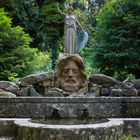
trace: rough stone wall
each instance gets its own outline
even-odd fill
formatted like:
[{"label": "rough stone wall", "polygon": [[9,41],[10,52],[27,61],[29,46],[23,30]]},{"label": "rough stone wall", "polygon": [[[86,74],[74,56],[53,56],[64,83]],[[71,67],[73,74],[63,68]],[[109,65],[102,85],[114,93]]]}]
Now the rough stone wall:
[{"label": "rough stone wall", "polygon": [[27,118],[41,118],[52,117],[52,113],[57,112],[62,118],[73,117],[82,117],[83,115],[87,115],[84,117],[105,118],[112,118],[110,117],[117,118],[115,117],[122,118],[134,118],[134,117],[138,118],[140,115],[140,98],[138,97],[115,97],[109,97],[81,98],[61,98],[55,97],[57,98],[49,98],[45,97],[35,98],[26,97],[22,98],[18,98],[0,98],[0,117],[6,117],[22,118],[20,117]]}]

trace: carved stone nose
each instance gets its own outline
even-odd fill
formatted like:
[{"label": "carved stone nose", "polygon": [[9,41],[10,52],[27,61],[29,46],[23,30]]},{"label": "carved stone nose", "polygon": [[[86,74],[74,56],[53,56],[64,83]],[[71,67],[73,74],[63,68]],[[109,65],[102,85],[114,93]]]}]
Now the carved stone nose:
[{"label": "carved stone nose", "polygon": [[69,76],[68,74],[69,77],[73,77],[73,73],[71,69],[69,72]]}]

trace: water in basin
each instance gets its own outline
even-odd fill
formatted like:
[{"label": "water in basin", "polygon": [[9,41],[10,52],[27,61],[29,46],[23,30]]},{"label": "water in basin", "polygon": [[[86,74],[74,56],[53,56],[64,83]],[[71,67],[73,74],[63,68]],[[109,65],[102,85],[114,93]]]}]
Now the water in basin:
[{"label": "water in basin", "polygon": [[52,125],[79,125],[90,124],[94,124],[106,122],[109,120],[106,119],[98,119],[88,118],[84,119],[78,118],[67,118],[63,119],[65,118],[61,119],[63,118],[59,119],[51,119],[47,118],[49,119],[40,119],[32,120],[33,123],[38,123]]}]

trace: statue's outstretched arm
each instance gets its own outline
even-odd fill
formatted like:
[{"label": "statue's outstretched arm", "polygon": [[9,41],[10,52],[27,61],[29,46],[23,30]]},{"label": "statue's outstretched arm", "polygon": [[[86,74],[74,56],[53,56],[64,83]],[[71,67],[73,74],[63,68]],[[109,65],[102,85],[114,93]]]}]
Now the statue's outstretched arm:
[{"label": "statue's outstretched arm", "polygon": [[58,2],[57,3],[57,8],[59,12],[63,15],[66,15],[66,13],[64,13],[60,10]]}]

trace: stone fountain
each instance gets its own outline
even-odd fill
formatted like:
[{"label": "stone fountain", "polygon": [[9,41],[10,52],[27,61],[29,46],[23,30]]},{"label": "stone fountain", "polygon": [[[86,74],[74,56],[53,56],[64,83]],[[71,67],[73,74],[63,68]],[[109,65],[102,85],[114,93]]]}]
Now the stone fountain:
[{"label": "stone fountain", "polygon": [[[48,89],[43,91],[46,93],[40,95],[37,91],[33,92],[28,84],[29,75],[21,81],[21,85],[27,85],[29,94],[28,96],[25,96],[23,90],[18,94],[14,96],[10,96],[6,97],[4,96],[0,98],[0,138],[11,140],[54,140],[107,140],[111,139],[116,140],[121,139],[123,135],[133,135],[138,136],[140,129],[139,125],[140,121],[138,117],[140,116],[140,99],[137,93],[131,97],[118,97],[118,94],[114,93],[116,97],[112,97],[113,89],[110,94],[111,96],[103,96],[99,91],[98,95],[94,93],[90,92],[94,84],[93,82],[99,83],[103,83],[103,88],[114,85],[120,85],[120,82],[110,77],[104,75],[97,75],[90,77],[88,81],[85,71],[83,59],[79,55],[75,54],[67,54],[62,57],[59,61],[57,65],[57,70],[54,78],[52,73],[47,73],[47,76],[41,76],[46,78],[42,82]],[[135,90],[132,92],[132,88],[127,88],[123,91],[123,94],[130,95],[130,90],[133,94]],[[51,82],[52,82],[51,78],[56,79],[54,87],[50,86]],[[35,80],[30,80],[30,82],[34,83],[36,78],[32,78]],[[105,77],[108,82],[104,82]],[[103,79],[99,79],[102,77],[103,76]],[[42,74],[39,76],[38,80]]]}]

